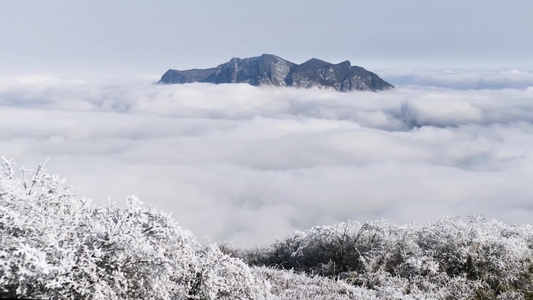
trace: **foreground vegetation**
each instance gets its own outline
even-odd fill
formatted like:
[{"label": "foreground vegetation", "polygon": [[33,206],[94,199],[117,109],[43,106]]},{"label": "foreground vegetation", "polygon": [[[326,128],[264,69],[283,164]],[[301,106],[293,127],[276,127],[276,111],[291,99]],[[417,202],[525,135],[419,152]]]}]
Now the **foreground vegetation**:
[{"label": "foreground vegetation", "polygon": [[[390,299],[410,295],[416,298],[422,296],[429,299],[533,299],[533,265],[532,261],[533,233],[531,226],[510,226],[494,220],[488,221],[476,216],[467,222],[447,217],[433,224],[397,226],[383,221],[360,224],[356,222],[317,227],[305,232],[300,232],[267,247],[244,250],[224,248],[226,252],[241,258],[251,266],[265,266],[305,273],[310,276],[317,275],[330,278],[339,279],[352,285],[378,291],[392,290],[397,291],[395,296]],[[387,293],[378,299],[387,299],[393,293]]]},{"label": "foreground vegetation", "polygon": [[71,194],[64,181],[43,171],[42,165],[31,178],[15,175],[12,162],[6,159],[4,171],[0,176],[0,296],[16,298],[150,299],[533,299],[533,231],[530,225],[513,226],[472,217],[467,223],[457,219],[447,218],[431,224],[398,226],[381,221],[361,224],[354,222],[318,227],[294,234],[267,247],[240,249],[225,245],[200,245],[189,231],[182,228],[168,215],[143,206],[136,197],[129,197],[127,209],[120,209],[113,205],[98,206],[85,199],[78,199]]}]

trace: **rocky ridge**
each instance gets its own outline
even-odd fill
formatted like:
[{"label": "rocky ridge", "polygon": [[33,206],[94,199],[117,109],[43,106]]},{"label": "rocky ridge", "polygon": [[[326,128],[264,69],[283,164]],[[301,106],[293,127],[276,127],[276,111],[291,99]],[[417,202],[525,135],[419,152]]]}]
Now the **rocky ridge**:
[{"label": "rocky ridge", "polygon": [[256,86],[262,85],[285,86],[304,88],[330,88],[340,91],[358,90],[363,91],[375,91],[386,90],[394,87],[375,74],[359,66],[352,66],[348,60],[337,64],[333,64],[314,58],[300,64],[296,64],[274,55],[264,54],[260,56],[242,59],[235,58],[214,68],[206,69],[176,70],[170,69],[162,76],[159,83],[178,84],[197,82],[213,83],[217,84],[224,83],[246,83]]}]

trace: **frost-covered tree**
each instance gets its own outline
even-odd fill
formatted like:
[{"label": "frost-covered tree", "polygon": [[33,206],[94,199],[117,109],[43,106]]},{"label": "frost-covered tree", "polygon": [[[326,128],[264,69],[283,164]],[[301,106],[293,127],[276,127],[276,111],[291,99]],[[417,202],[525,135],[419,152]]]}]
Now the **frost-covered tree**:
[{"label": "frost-covered tree", "polygon": [[12,162],[5,159],[5,169],[0,179],[0,294],[7,297],[109,299],[260,299],[267,293],[263,282],[256,282],[249,269],[242,261],[230,257],[213,246],[202,249],[189,230],[181,229],[169,215],[144,207],[136,197],[129,197],[126,210],[111,205],[103,206],[94,205],[88,200],[74,198],[64,180],[46,173],[41,164],[31,179],[15,176]]}]

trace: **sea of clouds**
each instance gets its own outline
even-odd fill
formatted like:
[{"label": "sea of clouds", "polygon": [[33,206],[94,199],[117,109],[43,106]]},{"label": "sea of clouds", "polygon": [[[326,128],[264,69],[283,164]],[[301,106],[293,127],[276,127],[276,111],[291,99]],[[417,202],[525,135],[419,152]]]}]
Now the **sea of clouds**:
[{"label": "sea of clouds", "polygon": [[0,155],[15,159],[18,167],[34,168],[48,157],[46,169],[65,177],[77,195],[105,203],[110,199],[122,205],[127,195],[136,194],[147,204],[168,212],[184,227],[190,229],[200,238],[244,244],[267,243],[298,230],[349,220],[368,221],[382,218],[397,224],[432,221],[445,216],[482,215],[512,223],[530,222],[533,218],[533,72],[512,70],[508,71],[419,71],[385,71],[378,73],[398,88],[389,91],[341,93],[327,90],[202,84],[172,85],[154,84],[156,77],[81,76],[73,79],[63,75],[0,75]]}]

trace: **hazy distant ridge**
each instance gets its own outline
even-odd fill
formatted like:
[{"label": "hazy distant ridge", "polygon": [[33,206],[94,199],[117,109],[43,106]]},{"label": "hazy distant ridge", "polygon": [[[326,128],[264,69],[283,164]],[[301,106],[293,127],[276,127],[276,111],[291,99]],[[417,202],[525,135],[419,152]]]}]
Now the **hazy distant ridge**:
[{"label": "hazy distant ridge", "polygon": [[296,64],[274,55],[264,54],[260,56],[242,59],[233,57],[229,62],[221,64],[215,68],[186,70],[182,71],[170,69],[162,76],[160,83],[178,84],[197,82],[216,83],[246,83],[256,86],[262,85],[289,86],[304,88],[332,88],[339,91],[359,90],[368,91],[377,91],[395,88],[375,74],[359,66],[352,66],[348,60],[337,64],[333,64],[314,58],[300,64]]}]

